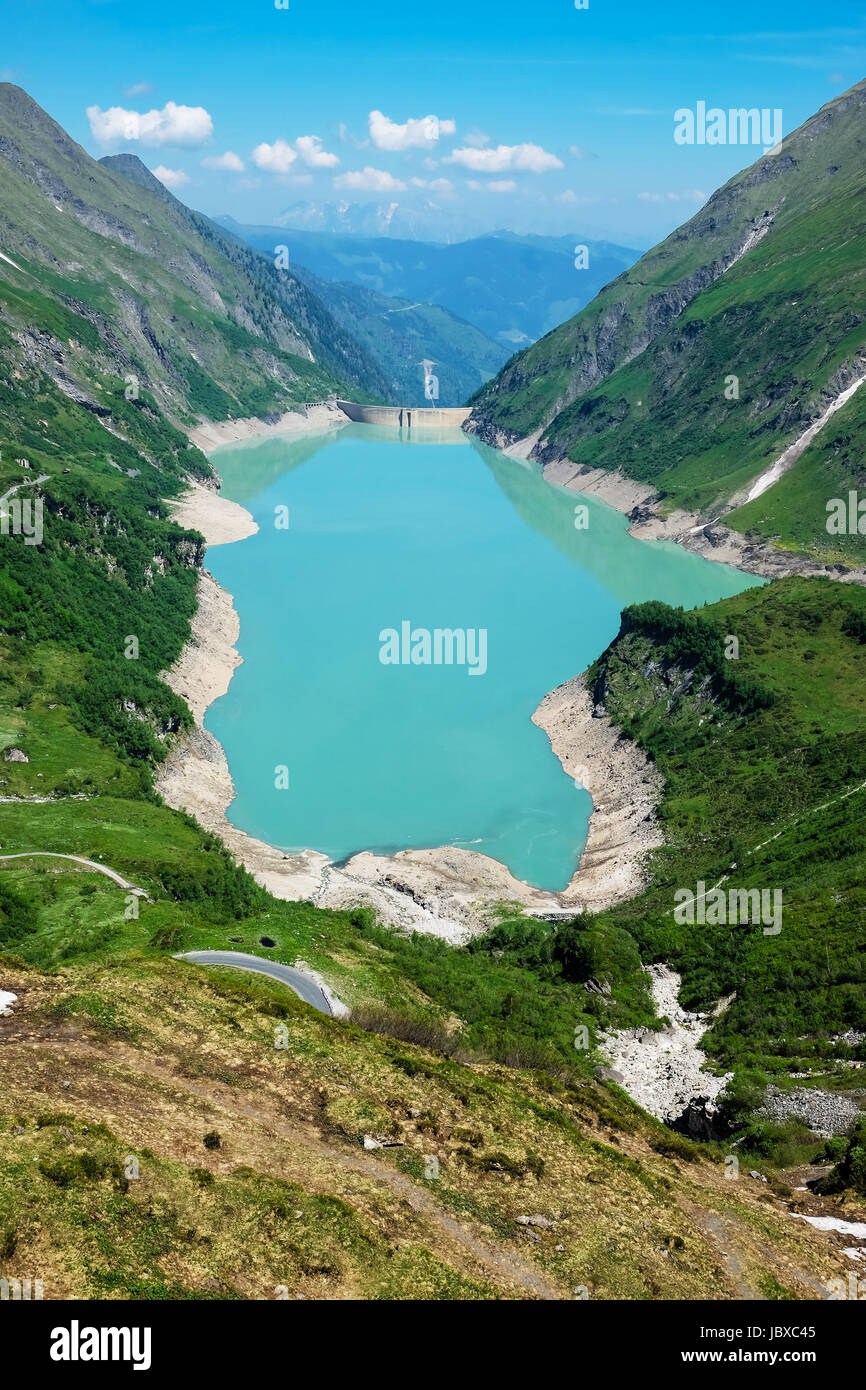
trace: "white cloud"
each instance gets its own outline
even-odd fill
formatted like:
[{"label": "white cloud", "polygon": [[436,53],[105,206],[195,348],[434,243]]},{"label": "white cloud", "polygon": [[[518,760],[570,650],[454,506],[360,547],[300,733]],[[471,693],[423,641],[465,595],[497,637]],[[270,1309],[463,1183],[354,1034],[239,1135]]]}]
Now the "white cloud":
[{"label": "white cloud", "polygon": [[151,171],[156,178],[169,188],[179,188],[189,182],[189,176],[184,170],[173,170],[162,165],[158,165]]},{"label": "white cloud", "polygon": [[449,178],[409,178],[412,188],[427,188],[432,193],[441,193],[442,197],[455,197],[455,186]]},{"label": "white cloud", "polygon": [[302,136],[295,141],[295,148],[305,164],[313,168],[330,168],[340,163],[338,155],[324,151],[321,139],[316,136]]},{"label": "white cloud", "polygon": [[123,91],[126,98],[133,98],[147,94],[154,90],[153,84],[149,82],[140,82],[130,86]]},{"label": "white cloud", "polygon": [[557,201],[565,203],[577,203],[577,197],[572,189],[567,189],[557,196]]},{"label": "white cloud", "polygon": [[359,138],[350,130],[346,123],[341,123],[338,128],[338,136],[341,143],[346,143],[350,144],[356,148],[367,148],[371,145],[368,137]]},{"label": "white cloud", "polygon": [[168,102],[162,109],[141,113],[118,106],[103,110],[98,106],[89,106],[86,112],[94,139],[101,145],[135,141],[147,146],[201,144],[210,137],[213,131],[212,118],[203,107],[191,107]]},{"label": "white cloud", "polygon": [[380,111],[374,110],[369,113],[369,132],[374,145],[381,150],[400,151],[415,147],[429,149],[433,147],[442,135],[453,135],[456,131],[456,123],[452,120],[441,120],[434,115],[409,119],[403,124],[394,123]]},{"label": "white cloud", "polygon": [[488,145],[490,140],[489,135],[477,129],[474,129],[468,133],[464,137],[466,145],[475,148],[482,148]]},{"label": "white cloud", "polygon": [[313,182],[313,175],[309,173],[292,174],[288,178],[288,183],[297,186],[307,186]]},{"label": "white cloud", "polygon": [[340,163],[339,157],[325,150],[319,136],[303,136],[296,139],[293,147],[284,139],[277,139],[273,144],[261,143],[253,150],[251,158],[258,167],[276,174],[287,174],[299,157],[309,167],[318,169],[331,168]]},{"label": "white cloud", "polygon": [[211,169],[225,170],[235,172],[243,172],[245,165],[238,155],[231,151],[227,151],[219,156],[210,156],[201,160],[201,164],[205,167]]},{"label": "white cloud", "polygon": [[252,152],[251,157],[256,166],[274,173],[287,173],[297,158],[297,154],[285,140],[278,139],[272,145],[262,141]]},{"label": "white cloud", "polygon": [[493,173],[509,170],[525,170],[538,173],[563,167],[562,161],[539,146],[529,143],[524,143],[513,146],[500,145],[491,149],[475,149],[467,147],[454,150],[444,161],[460,164],[476,172]]},{"label": "white cloud", "polygon": [[376,169],[367,165],[362,171],[349,172],[337,177],[333,181],[335,188],[341,188],[381,192],[390,192],[405,191],[406,184],[395,178],[388,172]]}]

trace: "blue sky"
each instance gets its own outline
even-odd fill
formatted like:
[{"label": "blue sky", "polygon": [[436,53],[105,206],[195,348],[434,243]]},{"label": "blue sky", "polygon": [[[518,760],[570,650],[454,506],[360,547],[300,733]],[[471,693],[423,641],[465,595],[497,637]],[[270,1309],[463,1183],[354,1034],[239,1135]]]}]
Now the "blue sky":
[{"label": "blue sky", "polygon": [[297,201],[433,203],[444,237],[495,227],[542,232],[604,234],[637,246],[651,243],[693,214],[705,196],[761,153],[760,146],[675,144],[674,111],[695,106],[781,108],[785,134],[866,72],[866,22],[853,2],[823,8],[800,0],[738,0],[712,8],[678,0],[655,5],[628,0],[593,0],[581,11],[569,0],[503,0],[364,0],[289,0],[289,9],[277,9],[272,0],[64,0],[21,0],[5,7],[0,64],[3,78],[19,83],[94,155],[132,149],[188,203],[212,215],[228,213],[241,222],[269,223]]}]

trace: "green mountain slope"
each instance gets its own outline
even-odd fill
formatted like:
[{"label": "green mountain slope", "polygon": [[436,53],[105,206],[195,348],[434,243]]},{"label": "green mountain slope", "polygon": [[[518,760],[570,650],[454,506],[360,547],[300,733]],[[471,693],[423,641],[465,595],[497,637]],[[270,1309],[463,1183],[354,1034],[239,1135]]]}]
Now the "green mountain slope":
[{"label": "green mountain slope", "polygon": [[4,325],[14,332],[20,355],[41,367],[67,394],[93,404],[92,373],[112,373],[122,380],[132,374],[175,423],[269,412],[349,386],[376,392],[381,384],[375,364],[291,272],[281,272],[205,218],[185,208],[131,155],[94,161],[18,87],[0,83],[0,164],[4,193],[0,222],[0,298]]},{"label": "green mountain slope", "polygon": [[725,518],[727,524],[741,531],[773,536],[777,545],[792,551],[804,551],[833,563],[862,564],[866,556],[866,537],[857,529],[847,529],[838,533],[828,531],[828,505],[834,500],[844,501],[847,510],[850,491],[855,491],[861,498],[866,480],[866,388],[861,387],[825,425],[789,471],[763,495],[732,510]]},{"label": "green mountain slope", "polygon": [[[507,364],[499,376],[476,395],[470,428],[491,441],[542,431],[535,455],[543,460],[566,457],[580,464],[616,469],[654,486],[663,511],[681,507],[714,517],[741,494],[866,368],[866,162],[863,129],[866,83],[861,83],[827,105],[781,144],[719,190],[699,213],[605,289],[587,309]],[[771,487],[757,507],[728,519],[770,537],[787,530],[796,544],[827,554],[825,497],[813,496],[807,514],[799,514]],[[836,470],[844,479],[855,474],[864,448],[859,407],[851,406],[849,432]]]},{"label": "green mountain slope", "polygon": [[441,305],[407,302],[352,283],[334,283],[320,279],[298,266],[295,273],[308,285],[337,321],[363,345],[389,382],[383,399],[392,404],[420,406],[431,404],[425,396],[423,360],[430,360],[438,380],[438,404],[444,407],[458,407],[503,364],[508,354],[503,347]]}]

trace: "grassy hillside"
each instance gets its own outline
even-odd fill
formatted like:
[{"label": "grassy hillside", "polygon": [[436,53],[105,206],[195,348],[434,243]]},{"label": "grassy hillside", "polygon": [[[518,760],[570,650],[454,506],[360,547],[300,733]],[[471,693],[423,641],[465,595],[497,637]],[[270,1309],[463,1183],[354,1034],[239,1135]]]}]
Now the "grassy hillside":
[{"label": "grassy hillside", "polygon": [[[580,314],[514,359],[474,398],[473,427],[484,437],[524,435],[542,427],[539,458],[567,457],[581,464],[617,470],[654,485],[663,511],[682,507],[714,516],[768,466],[866,367],[866,221],[866,162],[862,130],[866,83],[861,83],[825,107],[783,142],[779,153],[766,155],[719,190],[699,213],[608,287]],[[812,452],[797,468],[813,480],[794,497],[774,486],[755,504],[729,517],[732,525],[829,557],[823,477]],[[835,448],[820,435],[812,448],[832,454],[831,473],[857,476],[863,451],[862,405],[852,403],[841,439],[834,420]],[[842,549],[849,558],[863,558],[863,538],[853,536]]]},{"label": "grassy hillside", "polygon": [[[849,1028],[866,1030],[866,873],[864,708],[866,598],[861,589],[824,580],[789,579],[756,589],[689,615],[652,603],[625,611],[621,634],[590,671],[596,693],[616,722],[652,754],[667,783],[661,811],[668,844],[653,856],[651,885],[646,893],[609,915],[638,942],[645,960],[670,960],[683,974],[682,1000],[690,1007],[704,1008],[735,991],[736,997],[708,1036],[708,1049],[722,1066],[756,1066],[773,1073],[821,1071],[830,1055],[855,1055],[829,1041]],[[760,925],[677,925],[672,915],[675,889],[715,884],[725,875],[725,888],[779,888],[783,895],[782,931],[766,936]],[[738,637],[739,659],[724,659],[725,637]]]},{"label": "grassy hillside", "polygon": [[726,523],[740,531],[772,535],[777,546],[834,563],[861,564],[866,557],[866,522],[863,535],[859,530],[837,534],[827,531],[828,505],[832,499],[841,499],[847,504],[850,490],[862,498],[866,481],[863,446],[866,441],[866,387],[861,389],[831,418],[790,470],[769,491],[753,501],[735,509],[725,517]]},{"label": "grassy hillside", "polygon": [[[467,1065],[429,1049],[376,1036],[318,1015],[269,985],[131,955],[108,964],[75,967],[50,975],[0,962],[0,984],[20,994],[12,1016],[2,1021],[7,1080],[0,1122],[0,1270],[7,1278],[42,1272],[46,1298],[196,1298],[553,1299],[814,1297],[835,1272],[822,1238],[786,1215],[776,1195],[760,1184],[725,1182],[721,1161],[703,1161],[693,1147],[640,1115],[627,1099],[598,1087],[484,1064]],[[364,1148],[365,1135],[384,1147]]]}]

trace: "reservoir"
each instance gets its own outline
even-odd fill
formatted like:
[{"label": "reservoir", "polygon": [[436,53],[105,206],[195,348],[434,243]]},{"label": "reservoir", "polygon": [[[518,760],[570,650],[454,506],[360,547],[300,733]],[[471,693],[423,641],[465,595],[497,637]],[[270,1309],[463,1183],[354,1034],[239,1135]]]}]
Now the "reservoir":
[{"label": "reservoir", "polygon": [[592,805],[587,792],[568,778],[531,716],[546,692],[585,669],[616,635],[623,606],[652,598],[689,608],[716,601],[761,581],[668,544],[639,542],[628,535],[626,518],[598,500],[544,483],[537,465],[508,457],[457,430],[402,431],[392,427],[350,425],[318,434],[267,439],[223,448],[213,457],[226,495],[253,514],[260,531],[246,540],[208,550],[207,565],[233,597],[240,620],[240,665],[225,696],[211,706],[204,722],[225,748],[236,792],[228,817],[241,830],[286,850],[317,849],[339,862],[356,853],[454,845],[488,854],[525,882],[550,891],[563,890],[577,866]]}]

